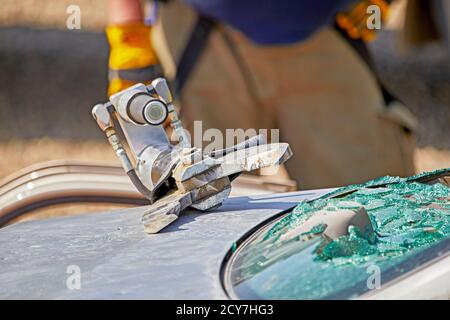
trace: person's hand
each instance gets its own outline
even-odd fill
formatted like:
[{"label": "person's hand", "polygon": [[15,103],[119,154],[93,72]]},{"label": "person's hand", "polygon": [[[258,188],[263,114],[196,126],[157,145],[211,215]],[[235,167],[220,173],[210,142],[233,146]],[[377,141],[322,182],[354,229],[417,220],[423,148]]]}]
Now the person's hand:
[{"label": "person's hand", "polygon": [[110,45],[109,68],[109,80],[108,97],[137,83],[149,84],[155,78],[162,76],[162,70],[160,66],[155,52],[152,46],[150,37],[151,27],[139,22],[119,25],[111,25],[106,28],[107,39]]},{"label": "person's hand", "polygon": [[336,22],[339,27],[344,30],[351,39],[361,39],[365,41],[369,41],[375,38],[377,30],[367,28],[368,19],[370,15],[367,11],[368,7],[375,4],[380,10],[380,18],[382,23],[387,19],[389,6],[388,2],[384,0],[362,0],[353,5],[348,11],[338,13],[336,17]]}]

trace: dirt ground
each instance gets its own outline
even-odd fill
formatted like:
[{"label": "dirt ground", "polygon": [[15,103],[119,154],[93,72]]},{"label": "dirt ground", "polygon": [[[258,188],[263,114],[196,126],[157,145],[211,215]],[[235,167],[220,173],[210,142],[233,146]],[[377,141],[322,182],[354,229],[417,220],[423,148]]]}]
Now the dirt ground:
[{"label": "dirt ground", "polygon": [[96,161],[114,164],[120,164],[116,158],[114,153],[110,146],[105,139],[105,143],[96,141],[78,142],[67,140],[60,140],[45,138],[41,139],[35,139],[27,141],[21,140],[12,140],[0,143],[0,175],[0,180],[15,171],[38,162],[66,159],[75,160]]},{"label": "dirt ground", "polygon": [[[61,140],[44,138],[26,141],[20,140],[4,142],[0,142],[0,180],[15,171],[38,162],[53,160],[66,159],[104,162],[114,164],[119,164],[110,146],[105,142],[87,141],[89,142],[78,142],[67,140]],[[430,171],[439,168],[450,167],[450,150],[440,150],[434,147],[426,147],[422,148],[417,148],[415,154],[416,172]]]},{"label": "dirt ground", "polygon": [[76,5],[80,8],[81,16],[82,30],[99,30],[103,29],[107,22],[106,9],[106,0],[2,0],[0,14],[0,26],[17,25],[23,25],[48,28],[66,29],[66,22],[69,15],[67,11],[70,5]]}]

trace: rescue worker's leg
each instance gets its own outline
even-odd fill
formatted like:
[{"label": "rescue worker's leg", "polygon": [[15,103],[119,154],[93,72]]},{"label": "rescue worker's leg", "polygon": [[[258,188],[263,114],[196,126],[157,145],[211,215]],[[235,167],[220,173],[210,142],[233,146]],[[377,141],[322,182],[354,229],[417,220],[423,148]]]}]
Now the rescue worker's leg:
[{"label": "rescue worker's leg", "polygon": [[[408,121],[402,118],[402,112],[386,108],[379,88],[374,77],[355,51],[333,30],[327,28],[318,32],[305,42],[288,46],[258,47],[251,44],[239,35],[235,36],[245,60],[254,74],[260,97],[264,97],[265,104],[273,109],[272,115],[277,121],[282,140],[289,142],[294,152],[294,158],[286,163],[289,173],[298,183],[301,188],[312,188],[342,185],[361,182],[387,174],[404,176],[414,174],[413,157],[413,139],[410,132],[404,126]],[[395,117],[386,116],[395,113]]]}]

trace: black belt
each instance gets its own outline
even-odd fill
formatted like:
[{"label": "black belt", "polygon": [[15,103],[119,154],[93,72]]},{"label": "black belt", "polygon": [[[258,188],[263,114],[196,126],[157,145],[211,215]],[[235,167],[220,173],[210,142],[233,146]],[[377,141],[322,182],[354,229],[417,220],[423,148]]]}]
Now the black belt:
[{"label": "black belt", "polygon": [[177,97],[179,97],[185,84],[205,47],[207,44],[209,36],[212,30],[216,26],[216,21],[208,17],[200,15],[197,20],[191,33],[190,37],[178,63],[174,85],[175,93]]},{"label": "black belt", "polygon": [[342,37],[357,53],[360,57],[365,63],[368,68],[372,71],[382,92],[383,98],[387,107],[393,101],[400,101],[395,97],[394,97],[384,85],[380,79],[377,71],[371,54],[366,44],[363,40],[359,39],[351,39],[344,30],[340,28],[336,23],[333,27]]}]

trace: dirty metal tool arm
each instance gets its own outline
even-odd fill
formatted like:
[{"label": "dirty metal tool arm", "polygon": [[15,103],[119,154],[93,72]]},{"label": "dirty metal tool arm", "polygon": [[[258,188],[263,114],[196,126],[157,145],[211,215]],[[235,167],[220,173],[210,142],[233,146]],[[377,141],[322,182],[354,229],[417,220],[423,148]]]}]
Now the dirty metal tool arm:
[{"label": "dirty metal tool arm", "polygon": [[120,161],[124,170],[137,190],[146,198],[150,201],[151,205],[154,201],[154,197],[152,192],[143,185],[141,181],[138,177],[134,168],[123,146],[120,141],[120,138],[114,127],[113,121],[109,111],[107,110],[112,106],[109,104],[106,105],[100,104],[93,107],[92,113],[97,123],[100,128],[105,134],[108,140]]},{"label": "dirty metal tool arm", "polygon": [[[231,181],[244,171],[251,171],[265,167],[280,165],[290,158],[292,153],[288,144],[284,143],[267,144],[263,136],[253,137],[232,147],[206,154],[202,149],[191,146],[186,132],[175,110],[171,93],[165,79],[157,78],[149,85],[137,84],[110,97],[110,102],[94,106],[92,113],[100,128],[104,132],[120,160],[124,169],[139,192],[152,203],[145,211],[142,219],[146,233],[157,233],[176,219],[183,210],[189,207],[204,211],[219,207],[229,196],[231,189]],[[162,125],[168,118],[178,141],[177,145],[171,143]],[[132,155],[129,156],[117,132],[119,126]]]}]

